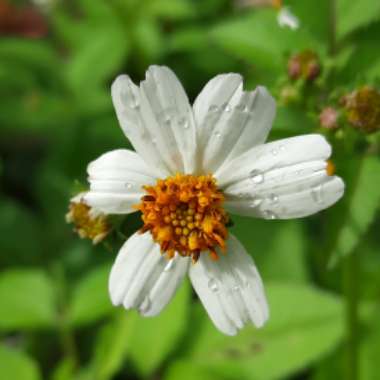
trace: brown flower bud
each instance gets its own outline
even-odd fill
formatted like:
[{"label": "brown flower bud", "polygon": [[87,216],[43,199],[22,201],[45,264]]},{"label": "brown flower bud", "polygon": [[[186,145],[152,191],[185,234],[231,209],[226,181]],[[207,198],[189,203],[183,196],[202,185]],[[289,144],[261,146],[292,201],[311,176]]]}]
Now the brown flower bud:
[{"label": "brown flower bud", "polygon": [[341,103],[345,109],[348,122],[354,127],[366,133],[372,133],[380,130],[380,92],[376,89],[370,86],[364,86],[342,97]]},{"label": "brown flower bud", "polygon": [[306,50],[302,52],[292,56],[288,62],[288,74],[290,78],[294,80],[302,78],[308,81],[312,81],[316,79],[319,75],[321,71],[321,66],[317,54],[310,50]]}]

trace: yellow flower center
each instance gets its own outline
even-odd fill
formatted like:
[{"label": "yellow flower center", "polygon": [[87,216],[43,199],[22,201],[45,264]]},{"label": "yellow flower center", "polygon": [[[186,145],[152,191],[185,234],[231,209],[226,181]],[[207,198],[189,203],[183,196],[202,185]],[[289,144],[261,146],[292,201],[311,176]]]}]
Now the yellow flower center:
[{"label": "yellow flower center", "polygon": [[162,252],[167,254],[168,258],[173,257],[176,251],[183,256],[191,256],[193,263],[197,261],[201,252],[208,251],[213,259],[219,259],[215,247],[219,247],[224,251],[227,234],[226,224],[229,218],[223,207],[224,197],[221,191],[217,189],[216,180],[210,175],[195,176],[191,175],[176,174],[163,180],[159,179],[155,186],[144,186],[147,195],[142,197],[142,201],[136,208],[142,212],[142,219],[144,223],[141,232],[150,231],[155,241],[160,244]]},{"label": "yellow flower center", "polygon": [[77,202],[71,202],[69,206],[69,211],[66,215],[66,222],[74,224],[74,229],[78,234],[82,238],[87,238],[92,240],[94,244],[96,244],[103,240],[108,234],[111,229],[111,227],[105,215],[100,213],[94,214],[91,208],[87,204],[82,201]]}]

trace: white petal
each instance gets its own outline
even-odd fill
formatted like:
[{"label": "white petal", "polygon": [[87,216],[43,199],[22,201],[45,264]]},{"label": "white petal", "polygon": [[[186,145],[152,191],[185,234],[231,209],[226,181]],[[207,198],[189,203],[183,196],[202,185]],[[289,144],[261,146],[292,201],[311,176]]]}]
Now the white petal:
[{"label": "white petal", "polygon": [[181,84],[173,72],[166,67],[151,66],[146,74],[146,79],[140,84],[140,88],[133,84],[129,77],[125,75],[119,76],[112,85],[112,97],[118,118],[124,132],[132,143],[136,150],[147,163],[159,169],[164,176],[178,172],[193,172],[195,149],[195,129],[191,106]]},{"label": "white petal", "polygon": [[266,298],[261,279],[252,258],[246,252],[244,248],[241,244],[232,234],[227,241],[227,254],[220,253],[220,259],[214,262],[207,253],[202,253],[197,263],[190,267],[190,278],[194,288],[212,320],[218,329],[224,333],[230,335],[235,335],[247,322],[251,321],[258,327],[262,327],[268,318],[269,314]]},{"label": "white petal", "polygon": [[158,173],[154,173],[154,169],[150,170],[137,153],[124,149],[109,152],[104,154],[94,161],[89,164],[87,169],[89,177],[90,187],[90,191],[84,196],[84,200],[91,206],[96,208],[103,212],[112,214],[129,213],[135,211],[132,207],[140,202],[141,197],[144,193],[142,186],[155,183]]},{"label": "white petal", "polygon": [[300,27],[300,22],[298,18],[292,13],[290,9],[286,7],[282,7],[277,16],[277,20],[280,27],[287,27],[291,29],[292,30],[296,30]]},{"label": "white petal", "polygon": [[136,308],[143,316],[153,316],[158,314],[172,298],[187,272],[189,264],[189,260],[178,255],[169,261],[161,254],[159,245],[153,241],[150,232],[143,234],[136,233],[130,237],[122,247],[118,255],[112,268],[109,280],[109,291],[113,305],[122,305],[127,309]]},{"label": "white petal", "polygon": [[204,172],[213,172],[220,167],[225,160],[230,160],[240,155],[252,147],[260,144],[265,141],[270,130],[275,113],[275,101],[264,87],[258,86],[255,91],[247,92],[243,91],[242,77],[237,74],[224,74],[216,77],[207,84],[194,103],[194,114],[198,129],[198,137],[199,151],[203,152],[201,167]]},{"label": "white petal", "polygon": [[217,177],[226,197],[225,207],[232,213],[273,219],[277,218],[284,219],[302,217],[315,213],[332,205],[343,195],[344,189],[343,181],[338,177],[326,175],[326,161],[331,153],[331,147],[321,135],[306,135],[274,142],[255,148],[226,165],[217,175]]}]

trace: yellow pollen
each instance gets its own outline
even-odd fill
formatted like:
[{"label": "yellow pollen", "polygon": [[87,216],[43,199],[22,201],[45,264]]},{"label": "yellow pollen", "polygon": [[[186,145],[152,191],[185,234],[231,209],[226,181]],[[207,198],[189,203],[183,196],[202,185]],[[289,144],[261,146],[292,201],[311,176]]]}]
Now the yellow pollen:
[{"label": "yellow pollen", "polygon": [[78,233],[81,238],[86,238],[91,239],[94,244],[96,244],[103,240],[109,234],[111,230],[111,226],[108,221],[107,217],[101,213],[95,213],[84,201],[80,200],[78,201],[72,201],[69,206],[69,211],[66,215],[66,221],[69,223],[73,223],[74,227],[74,231]]},{"label": "yellow pollen", "polygon": [[336,169],[334,164],[331,160],[327,160],[327,162],[326,171],[328,176],[333,176],[335,173],[335,169]]},{"label": "yellow pollen", "polygon": [[162,253],[166,254],[168,258],[172,257],[176,251],[182,256],[190,256],[195,263],[202,252],[209,252],[210,256],[214,260],[218,259],[217,248],[225,249],[225,241],[228,234],[226,225],[228,221],[228,216],[223,207],[224,197],[221,191],[217,188],[216,181],[211,175],[204,175],[198,176],[177,174],[162,180],[158,180],[154,186],[145,186],[146,195],[142,197],[141,203],[135,207],[142,212],[142,219],[144,223],[141,232],[150,231],[155,241],[160,244]]}]

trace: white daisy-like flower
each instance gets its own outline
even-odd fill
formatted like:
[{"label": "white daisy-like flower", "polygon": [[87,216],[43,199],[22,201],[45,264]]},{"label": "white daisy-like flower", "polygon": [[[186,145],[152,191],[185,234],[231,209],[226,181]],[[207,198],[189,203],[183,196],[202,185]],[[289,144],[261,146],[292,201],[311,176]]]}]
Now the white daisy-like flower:
[{"label": "white daisy-like flower", "polygon": [[130,237],[121,248],[110,273],[109,290],[112,302],[127,309],[136,308],[144,316],[156,316],[171,299],[187,273],[195,290],[215,325],[225,334],[233,335],[248,322],[252,322],[258,327],[262,327],[270,315],[262,282],[253,260],[238,240],[228,230],[230,213],[268,219],[285,219],[303,217],[329,207],[341,197],[345,189],[341,178],[327,174],[327,160],[331,153],[331,147],[322,136],[315,134],[301,136],[264,144],[275,116],[275,101],[264,87],[258,87],[253,91],[243,91],[242,76],[233,73],[218,75],[206,85],[191,107],[183,88],[173,72],[166,67],[151,66],[146,74],[146,79],[137,86],[125,75],[119,76],[112,85],[112,98],[121,127],[137,152],[124,149],[108,152],[88,165],[90,189],[86,196],[87,203],[106,213],[126,214],[141,210],[144,227]]}]

